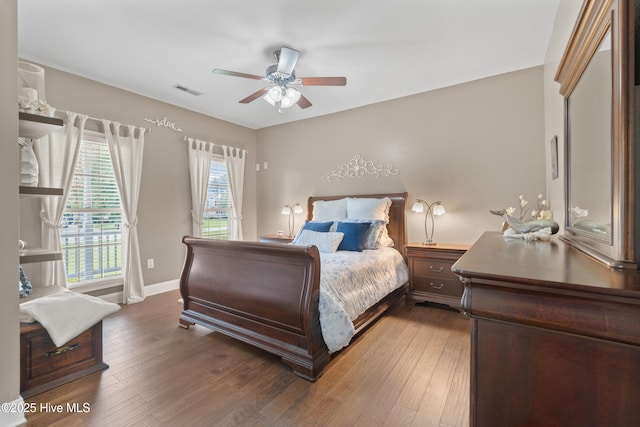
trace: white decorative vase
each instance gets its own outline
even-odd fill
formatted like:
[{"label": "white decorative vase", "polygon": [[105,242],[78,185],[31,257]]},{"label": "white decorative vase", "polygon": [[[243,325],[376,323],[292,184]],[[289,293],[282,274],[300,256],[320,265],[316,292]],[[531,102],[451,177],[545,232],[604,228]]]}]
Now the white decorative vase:
[{"label": "white decorative vase", "polygon": [[30,99],[36,98],[36,99],[46,103],[45,86],[45,71],[42,67],[26,62],[19,61],[18,64],[18,96]]},{"label": "white decorative vase", "polygon": [[31,143],[27,140],[23,138],[19,138],[20,152],[20,186],[38,186],[38,175],[39,171],[38,162]]}]

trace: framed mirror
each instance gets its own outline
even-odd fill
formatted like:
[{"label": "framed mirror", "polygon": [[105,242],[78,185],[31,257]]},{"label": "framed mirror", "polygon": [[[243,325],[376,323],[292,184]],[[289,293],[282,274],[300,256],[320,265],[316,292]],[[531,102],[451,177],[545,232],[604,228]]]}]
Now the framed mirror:
[{"label": "framed mirror", "polygon": [[634,30],[634,0],[585,0],[556,75],[565,103],[565,231],[563,239],[613,268],[636,267],[634,240],[634,181],[632,104],[634,89],[633,81],[634,55],[632,51]]}]

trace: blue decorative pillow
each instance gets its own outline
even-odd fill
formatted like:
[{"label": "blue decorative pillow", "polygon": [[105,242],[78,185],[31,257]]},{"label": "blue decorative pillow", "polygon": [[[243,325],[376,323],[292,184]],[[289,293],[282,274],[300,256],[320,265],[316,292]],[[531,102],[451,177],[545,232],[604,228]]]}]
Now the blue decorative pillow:
[{"label": "blue decorative pillow", "polygon": [[327,222],[307,221],[304,225],[300,231],[305,230],[309,230],[319,232],[329,232],[331,227],[334,223],[331,221]]},{"label": "blue decorative pillow", "polygon": [[363,251],[366,237],[372,222],[339,222],[336,231],[344,233],[344,236],[338,250],[351,251],[356,251],[360,252]]}]

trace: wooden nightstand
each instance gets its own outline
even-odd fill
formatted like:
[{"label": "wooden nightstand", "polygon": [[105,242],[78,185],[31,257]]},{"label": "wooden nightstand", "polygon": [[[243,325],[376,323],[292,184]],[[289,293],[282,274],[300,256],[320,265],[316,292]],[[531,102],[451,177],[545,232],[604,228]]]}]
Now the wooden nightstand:
[{"label": "wooden nightstand", "polygon": [[290,243],[294,240],[294,236],[279,236],[276,234],[269,234],[265,235],[261,235],[260,238],[260,242],[266,242],[277,243],[286,244]]},{"label": "wooden nightstand", "polygon": [[457,309],[461,309],[461,299],[463,292],[463,286],[459,278],[451,270],[452,265],[469,249],[470,245],[456,244],[443,244],[425,245],[421,243],[409,243],[405,247],[409,270],[409,291],[406,297],[407,304],[413,304],[428,301],[445,304]]}]

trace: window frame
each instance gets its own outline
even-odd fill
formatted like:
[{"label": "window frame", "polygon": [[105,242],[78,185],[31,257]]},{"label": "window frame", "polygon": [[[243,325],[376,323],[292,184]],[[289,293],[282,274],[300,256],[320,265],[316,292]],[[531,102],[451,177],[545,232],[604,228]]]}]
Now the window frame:
[{"label": "window frame", "polygon": [[[206,201],[203,213],[203,221],[201,229],[201,237],[219,240],[230,240],[230,223],[233,212],[233,204],[231,196],[231,191],[228,176],[228,170],[223,156],[218,154],[212,154],[208,180]],[[212,176],[212,170],[215,165],[224,167],[224,171],[227,178],[226,181],[226,190],[224,195],[226,198],[227,207],[208,207],[211,196],[210,191]],[[207,217],[208,212],[209,214],[226,213],[226,220],[227,228],[225,237],[205,233]],[[222,194],[219,191],[218,194]]]},{"label": "window frame", "polygon": [[[107,277],[72,282],[68,280],[67,261],[63,256],[63,261],[65,264],[65,273],[67,280],[67,285],[69,289],[81,290],[83,292],[87,292],[104,289],[112,287],[120,286],[124,284],[124,275],[122,261],[120,266],[121,270],[120,274]],[[102,143],[106,145],[108,150],[108,143],[106,137],[103,133],[84,129],[82,141],[87,141],[97,143]],[[118,198],[120,206],[120,230],[122,230],[124,217],[124,213],[122,207],[122,203],[118,190]],[[123,243],[121,234],[119,249],[122,257]],[[62,239],[64,233],[61,230],[61,240],[60,244],[64,255],[64,247]],[[63,216],[67,213],[67,205],[70,200],[66,200]],[[113,169],[113,163],[111,160],[111,166]],[[74,180],[75,178],[75,169],[74,171]]]}]

